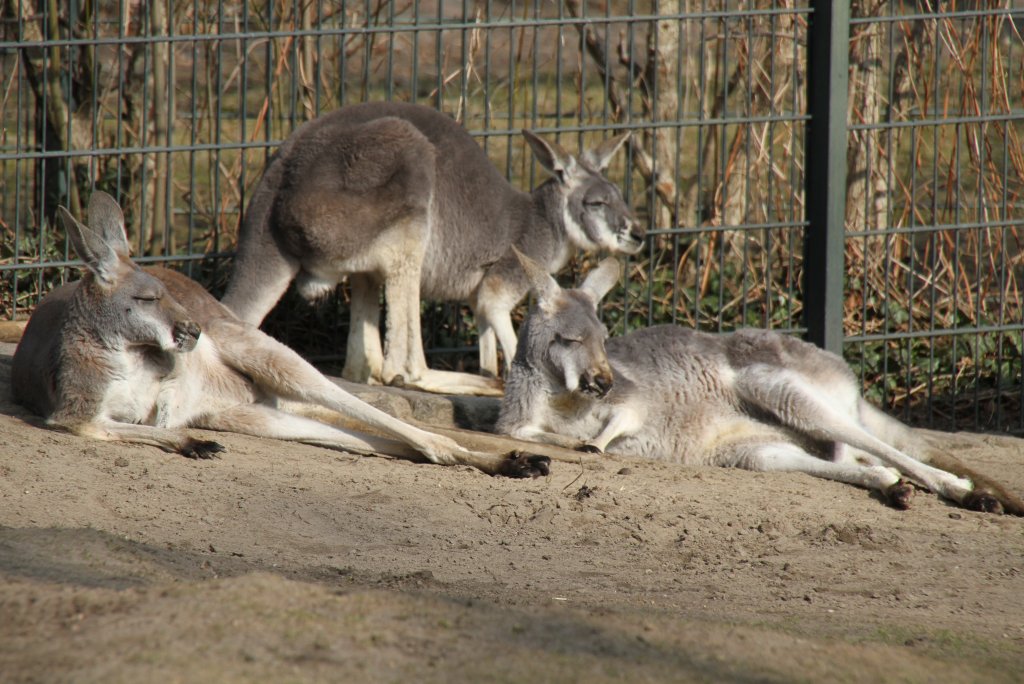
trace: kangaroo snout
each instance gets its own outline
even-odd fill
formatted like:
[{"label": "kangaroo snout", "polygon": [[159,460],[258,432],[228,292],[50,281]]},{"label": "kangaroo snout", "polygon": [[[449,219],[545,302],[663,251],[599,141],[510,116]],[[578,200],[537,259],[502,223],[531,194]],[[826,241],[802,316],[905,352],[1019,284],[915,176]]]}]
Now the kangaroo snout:
[{"label": "kangaroo snout", "polygon": [[637,219],[630,218],[629,235],[632,240],[637,243],[643,243],[646,237],[646,231],[642,224]]},{"label": "kangaroo snout", "polygon": [[619,236],[620,246],[623,251],[630,254],[635,254],[641,250],[646,238],[646,231],[641,222],[636,219],[630,214],[623,219],[625,223],[619,231]]},{"label": "kangaroo snout", "polygon": [[612,387],[613,383],[613,377],[609,367],[596,370],[591,370],[584,373],[580,380],[580,390],[585,393],[594,395],[600,398],[605,397]]},{"label": "kangaroo snout", "polygon": [[191,351],[196,347],[201,331],[201,327],[196,323],[189,320],[176,322],[173,327],[173,335],[176,348],[180,351],[185,352]]}]

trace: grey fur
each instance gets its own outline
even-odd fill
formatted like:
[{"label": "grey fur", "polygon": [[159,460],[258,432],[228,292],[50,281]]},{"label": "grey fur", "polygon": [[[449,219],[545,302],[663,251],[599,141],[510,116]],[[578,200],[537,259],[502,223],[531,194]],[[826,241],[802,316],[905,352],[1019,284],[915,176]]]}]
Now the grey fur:
[{"label": "grey fur", "polygon": [[[628,136],[615,137],[575,158],[556,144],[522,131],[538,159],[553,177],[528,194],[515,189],[500,175],[471,136],[453,119],[428,107],[398,103],[370,103],[345,107],[300,126],[273,156],[249,203],[241,231],[236,267],[223,302],[249,324],[259,325],[295,278],[300,292],[309,299],[329,292],[347,274],[352,289],[351,328],[343,377],[362,382],[401,383],[435,392],[500,394],[500,383],[491,378],[427,370],[419,323],[419,299],[469,302],[480,328],[480,367],[489,375],[498,376],[497,343],[501,344],[508,365],[517,343],[509,314],[529,288],[510,247],[514,246],[553,273],[563,267],[574,248],[636,253],[645,236],[616,188],[601,173]],[[387,338],[382,348],[378,325],[381,287],[387,301]]]},{"label": "grey fur", "polygon": [[[191,438],[185,428],[196,427],[306,442],[363,453],[380,453],[410,458],[424,457],[435,463],[466,463],[494,473],[522,476],[546,473],[546,459],[522,459],[469,451],[451,439],[404,423],[345,392],[285,346],[237,318],[193,280],[167,269],[140,270],[129,258],[122,211],[110,196],[96,191],[89,202],[89,226],[82,225],[63,208],[59,210],[64,226],[88,270],[82,280],[60,287],[40,303],[29,322],[12,361],[12,393],[15,400],[46,419],[49,425],[93,438],[147,444],[195,458],[207,458],[222,450],[216,442]],[[325,409],[361,427],[375,429],[383,438],[277,411],[277,400],[289,400]]]},{"label": "grey fur", "polygon": [[748,330],[716,335],[675,326],[656,326],[611,339],[596,315],[596,304],[614,283],[608,272],[618,273],[616,261],[607,259],[579,290],[562,290],[552,278],[522,256],[525,269],[531,276],[538,302],[524,322],[496,428],[499,433],[589,451],[606,451],[693,464],[739,467],[755,470],[797,471],[879,490],[894,507],[906,508],[913,490],[905,477],[970,508],[1024,514],[1024,502],[930,446],[917,433],[869,405],[858,393],[856,378],[842,359],[800,340],[769,331]]}]

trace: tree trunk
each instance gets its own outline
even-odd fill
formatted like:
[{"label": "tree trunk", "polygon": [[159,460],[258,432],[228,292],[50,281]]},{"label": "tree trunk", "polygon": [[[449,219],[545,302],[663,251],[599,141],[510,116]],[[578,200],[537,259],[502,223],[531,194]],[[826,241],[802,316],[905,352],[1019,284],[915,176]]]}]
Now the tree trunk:
[{"label": "tree trunk", "polygon": [[[678,19],[660,19],[653,24],[647,38],[647,55],[644,67],[645,79],[645,108],[652,123],[678,120],[680,113],[680,89],[682,82],[680,55],[682,22]],[[676,178],[681,135],[679,127],[665,128],[655,126],[644,131],[644,149],[651,151],[652,166],[647,174],[653,187],[650,193],[650,208],[653,226],[659,228],[676,226],[678,203]],[[688,3],[681,0],[667,2],[654,2],[653,13],[677,14],[685,10]]]},{"label": "tree trunk", "polygon": [[[881,144],[881,132],[877,130],[850,130],[848,136],[846,226],[854,230],[877,230],[887,225],[886,178],[887,152]],[[879,22],[855,25],[851,39],[849,97],[850,106],[848,124],[881,123],[884,106],[883,96],[880,91],[884,24]],[[857,18],[878,16],[889,0],[855,0],[851,6],[851,16]]]},{"label": "tree trunk", "polygon": [[[154,156],[153,172],[150,179],[154,191],[146,194],[153,198],[147,229],[148,237],[148,250],[149,254],[174,253],[174,237],[169,220],[173,211],[172,188],[173,174],[172,154],[158,151]],[[172,115],[175,110],[174,88],[172,74],[172,58],[170,42],[158,41],[153,44],[152,93],[152,131],[149,137],[150,143],[156,146],[165,146],[173,143],[170,132]],[[170,14],[168,6],[171,0],[152,0],[149,6],[152,35],[170,36]]]}]

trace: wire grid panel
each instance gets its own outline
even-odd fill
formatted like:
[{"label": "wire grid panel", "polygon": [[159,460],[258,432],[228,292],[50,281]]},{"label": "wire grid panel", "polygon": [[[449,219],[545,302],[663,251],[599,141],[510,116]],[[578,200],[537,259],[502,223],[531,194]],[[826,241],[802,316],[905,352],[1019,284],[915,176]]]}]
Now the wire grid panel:
[{"label": "wire grid panel", "polygon": [[[623,289],[608,299],[603,314],[614,333],[669,321],[716,331],[751,325],[801,333],[805,163],[807,42],[813,2],[723,0],[566,2],[337,2],[62,3],[57,18],[44,14],[48,6],[14,0],[19,15],[3,17],[0,53],[2,136],[0,154],[0,318],[24,317],[47,289],[75,274],[63,233],[51,223],[59,202],[77,212],[94,187],[109,191],[122,201],[136,254],[142,262],[172,262],[219,294],[226,283],[240,214],[269,154],[299,123],[347,103],[390,99],[417,102],[446,111],[463,123],[514,185],[526,189],[543,180],[518,131],[527,127],[577,150],[623,130],[634,131],[631,143],[609,171],[652,234],[646,251],[630,260]],[[946,395],[971,403],[973,426],[988,427],[992,392],[999,407],[1020,393],[1015,274],[1020,146],[1011,145],[1019,119],[1020,50],[1008,2],[975,3],[969,13],[954,3],[925,4],[896,1],[853,4],[848,187],[832,189],[847,206],[845,348],[873,399],[930,425],[955,418],[941,403]],[[321,362],[338,359],[347,333],[345,290],[315,308],[289,294],[265,324],[266,329]],[[474,324],[464,304],[424,303],[424,331],[432,365],[473,369]],[[564,277],[569,283],[590,266],[591,257],[573,259]],[[1004,429],[1024,426],[1000,408],[995,424]]]},{"label": "wire grid panel", "polygon": [[1024,54],[1020,33],[1024,4],[987,1],[962,10],[963,3],[942,3],[929,13],[916,3],[887,3],[870,14],[856,12],[851,24],[851,95],[846,206],[846,357],[859,367],[870,399],[900,411],[904,418],[928,425],[1021,431],[1024,424],[1021,401],[1021,296],[1024,159],[1022,155]]}]

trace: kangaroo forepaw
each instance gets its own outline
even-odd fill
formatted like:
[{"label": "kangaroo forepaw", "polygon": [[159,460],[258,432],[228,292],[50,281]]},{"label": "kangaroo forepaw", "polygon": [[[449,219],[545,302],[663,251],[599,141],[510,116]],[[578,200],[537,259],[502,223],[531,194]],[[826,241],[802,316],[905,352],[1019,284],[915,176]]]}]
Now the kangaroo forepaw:
[{"label": "kangaroo forepaw", "polygon": [[990,492],[983,490],[973,490],[962,500],[962,505],[966,508],[970,510],[1001,515],[1005,512],[1002,504],[997,497]]},{"label": "kangaroo forepaw", "polygon": [[884,493],[887,503],[894,508],[901,510],[905,510],[909,508],[910,502],[916,491],[914,486],[911,482],[901,479],[886,489]]},{"label": "kangaroo forepaw", "polygon": [[604,453],[603,450],[596,446],[591,444],[584,444],[579,446],[574,450],[586,453],[596,454],[600,454]]},{"label": "kangaroo forepaw", "polygon": [[517,451],[512,451],[503,463],[497,474],[513,478],[534,478],[548,475],[550,471],[550,457],[532,454],[527,454]]},{"label": "kangaroo forepaw", "polygon": [[217,454],[226,450],[222,445],[214,441],[189,439],[187,443],[182,447],[179,453],[187,458],[198,460],[203,460],[215,458],[219,458]]}]

